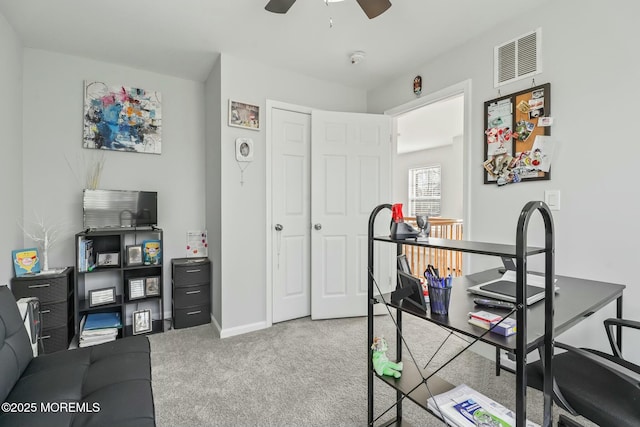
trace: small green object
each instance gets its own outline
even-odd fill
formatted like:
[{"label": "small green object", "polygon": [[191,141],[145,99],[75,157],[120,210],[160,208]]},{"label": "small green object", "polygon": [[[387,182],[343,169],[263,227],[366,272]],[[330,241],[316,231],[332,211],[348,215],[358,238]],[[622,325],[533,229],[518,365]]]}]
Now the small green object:
[{"label": "small green object", "polygon": [[386,355],[388,348],[386,340],[382,337],[375,337],[371,347],[373,351],[372,358],[374,369],[379,376],[385,375],[394,377],[395,378],[400,378],[403,367],[403,363],[401,362],[396,363],[389,360]]}]

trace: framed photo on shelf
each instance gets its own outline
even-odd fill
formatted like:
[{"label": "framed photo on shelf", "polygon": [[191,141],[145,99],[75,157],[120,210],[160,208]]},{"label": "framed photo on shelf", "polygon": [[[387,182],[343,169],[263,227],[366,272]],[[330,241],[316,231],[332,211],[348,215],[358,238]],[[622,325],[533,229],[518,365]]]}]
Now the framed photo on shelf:
[{"label": "framed photo on shelf", "polygon": [[89,307],[94,307],[107,304],[116,303],[116,287],[108,287],[110,288],[105,288],[93,290],[89,290]]},{"label": "framed photo on shelf", "polygon": [[145,278],[132,278],[128,280],[129,300],[144,298],[145,296]]},{"label": "framed photo on shelf", "polygon": [[145,292],[146,296],[156,296],[160,295],[160,277],[156,276],[157,277],[147,277],[145,280]]},{"label": "framed photo on shelf", "polygon": [[151,310],[145,310],[134,311],[132,314],[132,331],[134,335],[146,333],[151,332],[152,328]]},{"label": "framed photo on shelf", "polygon": [[236,101],[229,99],[229,126],[238,127],[253,130],[260,130],[260,106],[249,104]]},{"label": "framed photo on shelf", "polygon": [[142,245],[131,245],[126,247],[126,266],[135,266],[142,265],[143,263],[142,249]]},{"label": "framed photo on shelf", "polygon": [[119,252],[103,252],[97,254],[97,261],[96,263],[97,267],[116,267],[120,265],[119,260]]},{"label": "framed photo on shelf", "polygon": [[146,240],[142,242],[142,251],[143,261],[145,265],[160,265],[162,262],[162,255],[161,240]]}]

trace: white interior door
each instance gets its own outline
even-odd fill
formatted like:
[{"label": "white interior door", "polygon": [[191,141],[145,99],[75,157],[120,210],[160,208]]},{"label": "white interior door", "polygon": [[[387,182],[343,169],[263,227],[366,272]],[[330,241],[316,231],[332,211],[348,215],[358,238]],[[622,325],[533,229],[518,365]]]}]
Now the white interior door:
[{"label": "white interior door", "polygon": [[273,108],[272,113],[272,247],[273,297],[272,313],[273,323],[310,315],[310,157],[310,115]]},{"label": "white interior door", "polygon": [[[367,315],[367,236],[369,215],[374,207],[381,203],[390,203],[391,120],[389,116],[321,111],[312,112],[311,181],[311,267],[312,279],[311,318],[318,319],[339,317],[362,316]],[[388,260],[375,264],[384,268]]]}]

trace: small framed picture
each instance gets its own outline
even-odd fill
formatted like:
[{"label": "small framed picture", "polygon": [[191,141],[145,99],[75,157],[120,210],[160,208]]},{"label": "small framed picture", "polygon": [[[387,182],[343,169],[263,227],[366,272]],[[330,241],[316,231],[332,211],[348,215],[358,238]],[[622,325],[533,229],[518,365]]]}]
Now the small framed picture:
[{"label": "small framed picture", "polygon": [[147,277],[145,280],[145,292],[146,296],[156,296],[160,295],[160,277]]},{"label": "small framed picture", "polygon": [[146,333],[152,331],[151,310],[145,310],[134,311],[132,314],[132,329],[134,335]]},{"label": "small framed picture", "polygon": [[250,138],[237,138],[235,142],[236,156],[236,160],[240,162],[249,162],[253,161],[254,152],[253,145],[253,140]]},{"label": "small framed picture", "polygon": [[142,245],[131,245],[126,247],[126,266],[133,266],[142,265],[143,263],[142,249]]},{"label": "small framed picture", "polygon": [[260,107],[257,105],[253,105],[232,100],[229,100],[229,126],[241,127],[247,129],[256,130],[260,130]]},{"label": "small framed picture", "polygon": [[128,280],[129,300],[144,298],[145,296],[145,278],[133,278]]},{"label": "small framed picture", "polygon": [[116,267],[120,265],[119,258],[119,252],[105,252],[97,254],[97,267]]},{"label": "small framed picture", "polygon": [[108,287],[110,288],[105,288],[93,290],[89,290],[89,307],[93,307],[102,305],[107,304],[116,303],[116,287]]}]

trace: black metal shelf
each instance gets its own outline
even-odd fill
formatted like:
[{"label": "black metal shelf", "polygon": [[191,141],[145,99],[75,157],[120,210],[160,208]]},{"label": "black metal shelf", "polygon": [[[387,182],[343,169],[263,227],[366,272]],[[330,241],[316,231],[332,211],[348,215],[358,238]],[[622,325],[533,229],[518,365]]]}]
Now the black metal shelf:
[{"label": "black metal shelf", "polygon": [[379,376],[374,370],[373,374],[394,389],[405,395],[416,404],[426,410],[428,410],[427,405],[427,401],[431,396],[446,392],[456,387],[437,375],[435,375],[427,380],[426,385],[422,379],[428,377],[432,373],[428,370],[417,368],[411,359],[403,359],[403,367],[402,376],[398,379],[388,376]]},{"label": "black metal shelf", "polygon": [[[406,397],[427,411],[427,398],[452,389],[452,385],[436,375],[428,379],[429,389],[422,383],[422,377],[429,374],[417,370],[412,361],[403,361],[405,368],[400,379],[378,376],[373,369],[371,344],[374,332],[374,305],[384,299],[387,305],[396,309],[396,357],[402,359],[403,348],[402,327],[402,314],[407,313],[499,348],[516,351],[516,398],[515,419],[517,427],[524,427],[526,423],[526,354],[535,346],[542,345],[545,375],[543,388],[544,400],[544,418],[543,427],[550,427],[552,420],[552,363],[554,328],[553,323],[554,285],[554,249],[553,220],[548,206],[542,202],[533,201],[526,204],[520,214],[516,231],[516,245],[430,238],[426,241],[399,240],[384,236],[374,236],[375,221],[378,214],[385,209],[391,210],[391,204],[378,205],[370,214],[368,229],[368,272],[374,272],[374,242],[395,244],[399,256],[403,245],[418,246],[492,256],[503,256],[516,258],[516,318],[519,330],[514,336],[506,337],[486,333],[484,329],[469,325],[461,310],[467,310],[467,306],[451,308],[448,316],[427,313],[409,305],[391,303],[391,294],[374,295],[374,278],[369,274],[368,285],[368,426],[374,425],[373,379],[378,378],[397,390],[396,420],[402,420],[402,399]],[[531,342],[527,341],[527,306],[525,302],[526,257],[537,254],[545,254],[545,302],[544,337],[535,336]],[[545,226],[545,248],[531,247],[526,245],[529,219],[536,210],[540,212]],[[384,425],[393,425],[393,421]]]},{"label": "black metal shelf", "polygon": [[[417,241],[408,239],[404,240],[398,240],[383,236],[376,236],[371,240],[382,242],[406,245],[418,246],[469,253],[496,256],[502,256],[514,258],[517,256],[517,249],[516,245],[480,242],[460,240],[453,240],[437,238],[428,238],[428,241]],[[546,249],[537,247],[527,247],[525,255],[532,255],[544,253]]]}]

